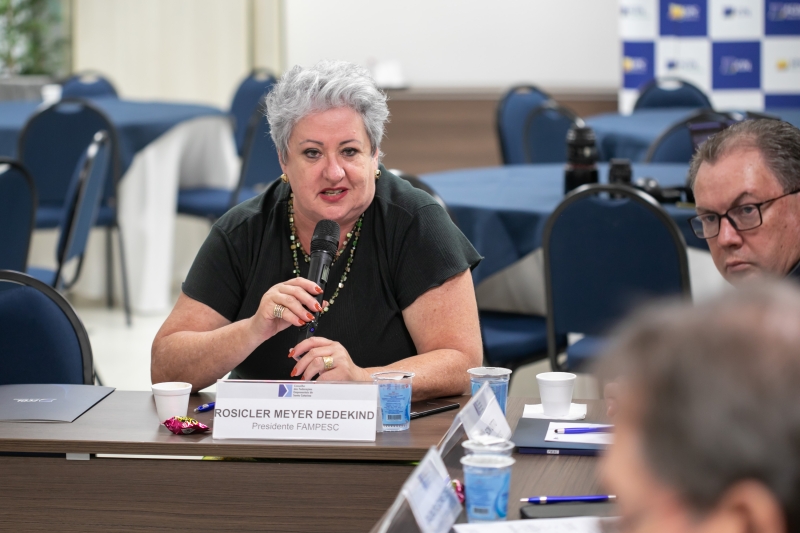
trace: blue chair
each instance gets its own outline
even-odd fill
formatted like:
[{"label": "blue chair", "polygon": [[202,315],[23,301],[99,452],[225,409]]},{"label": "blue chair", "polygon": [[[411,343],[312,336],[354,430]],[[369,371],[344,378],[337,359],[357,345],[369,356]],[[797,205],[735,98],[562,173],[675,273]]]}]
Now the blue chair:
[{"label": "blue chair", "polygon": [[36,188],[32,178],[24,166],[12,159],[0,157],[0,270],[12,270],[25,272],[27,265],[27,260],[35,219],[37,200]]},{"label": "blue chair", "polygon": [[98,73],[90,71],[86,71],[72,75],[61,82],[62,90],[62,98],[79,98],[102,97],[109,97],[118,98],[118,94],[113,84],[105,77]]},{"label": "blue chair", "polygon": [[532,85],[521,85],[510,88],[498,104],[496,119],[497,132],[504,164],[525,164],[526,156],[524,140],[524,133],[527,119],[530,112],[545,102],[551,99],[549,95]]},{"label": "blue chair", "polygon": [[[56,270],[34,267],[27,269],[30,275],[56,289],[67,288],[74,284],[80,274],[82,262],[90,231],[97,217],[108,168],[111,158],[111,147],[107,132],[99,131],[76,168],[68,194],[68,204],[62,223],[56,252],[57,264]],[[78,259],[78,267],[71,282],[64,282],[63,267],[73,259]]]},{"label": "blue chair", "polygon": [[712,105],[708,97],[701,89],[686,81],[675,78],[653,79],[642,88],[634,106],[634,111],[642,109],[678,107],[691,108],[702,108],[711,109]]},{"label": "blue chair", "polygon": [[234,119],[234,134],[238,155],[242,157],[245,150],[248,128],[251,118],[256,111],[265,111],[263,99],[276,82],[275,77],[267,69],[255,69],[239,85],[232,101],[230,112]]},{"label": "blue chair", "polygon": [[234,190],[211,188],[201,188],[180,190],[178,194],[178,212],[182,214],[204,217],[214,221],[234,206],[259,194],[267,184],[280,176],[282,172],[279,161],[277,151],[269,133],[269,124],[263,113],[259,109],[252,115],[248,129],[247,141],[238,184]]},{"label": "blue chair", "polygon": [[565,163],[567,159],[567,152],[566,137],[568,132],[578,121],[583,122],[575,113],[551,100],[545,102],[530,112],[526,120],[524,131],[524,143],[526,163]]},{"label": "blue chair", "polygon": [[650,146],[644,160],[647,163],[681,163],[688,164],[699,145],[693,137],[693,129],[697,131],[706,127],[710,130],[718,130],[734,122],[729,115],[709,110],[700,110],[671,126],[658,137]]},{"label": "blue chair", "polygon": [[93,384],[93,362],[91,346],[86,330],[70,304],[53,288],[23,273],[0,269],[0,337],[3,341],[0,353],[0,385],[33,383],[40,384]]},{"label": "blue chair", "polygon": [[[67,201],[67,191],[77,164],[98,131],[106,130],[110,142],[111,160],[104,183],[104,190],[95,226],[106,227],[106,275],[108,306],[113,306],[113,270],[112,241],[115,228],[117,233],[124,293],[128,294],[127,277],[123,238],[118,222],[117,203],[117,187],[121,174],[118,137],[116,129],[106,114],[89,101],[77,99],[66,99],[42,109],[31,116],[21,131],[18,144],[18,158],[29,170],[35,181],[39,198],[35,228],[57,228],[64,218]],[[130,303],[125,297],[124,305],[127,322],[131,322]]]},{"label": "blue chair", "polygon": [[[631,187],[616,185],[593,184],[580,187],[566,197],[549,218],[544,231],[543,246],[546,278],[548,353],[553,370],[580,370],[603,349],[603,335],[634,306],[652,298],[673,295],[691,296],[685,241],[677,225],[657,202],[649,195]],[[566,363],[559,361],[559,339],[570,333],[585,334],[584,338],[567,348]]]}]

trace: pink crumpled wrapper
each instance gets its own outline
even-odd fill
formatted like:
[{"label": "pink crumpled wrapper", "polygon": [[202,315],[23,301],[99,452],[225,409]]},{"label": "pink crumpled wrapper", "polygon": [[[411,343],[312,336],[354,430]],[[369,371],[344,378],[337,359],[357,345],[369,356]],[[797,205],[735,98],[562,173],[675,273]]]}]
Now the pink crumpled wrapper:
[{"label": "pink crumpled wrapper", "polygon": [[163,423],[166,428],[176,435],[185,435],[195,433],[202,433],[208,431],[209,427],[190,417],[172,417]]}]

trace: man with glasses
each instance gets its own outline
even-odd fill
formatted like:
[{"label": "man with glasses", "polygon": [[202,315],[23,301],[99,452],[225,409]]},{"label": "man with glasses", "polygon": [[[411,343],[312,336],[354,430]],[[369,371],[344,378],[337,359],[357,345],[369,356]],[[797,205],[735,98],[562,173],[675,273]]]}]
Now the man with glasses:
[{"label": "man with glasses", "polygon": [[689,173],[689,185],[694,191],[697,215],[690,219],[692,229],[699,238],[706,239],[713,259],[722,276],[734,285],[751,278],[770,276],[800,278],[800,144],[800,130],[789,124],[778,120],[746,120],[734,125],[713,136],[698,149],[692,161]]}]

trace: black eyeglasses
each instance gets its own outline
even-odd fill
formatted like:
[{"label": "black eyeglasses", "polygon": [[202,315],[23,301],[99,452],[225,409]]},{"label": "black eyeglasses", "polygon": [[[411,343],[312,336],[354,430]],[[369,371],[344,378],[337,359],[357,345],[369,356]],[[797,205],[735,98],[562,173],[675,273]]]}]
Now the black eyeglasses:
[{"label": "black eyeglasses", "polygon": [[703,239],[709,239],[718,236],[722,218],[727,218],[731,225],[738,231],[744,231],[754,229],[760,226],[762,222],[761,206],[790,195],[797,194],[800,190],[798,189],[760,203],[740,205],[732,208],[723,214],[711,213],[706,213],[692,217],[688,219],[690,223],[692,230],[697,237]]}]

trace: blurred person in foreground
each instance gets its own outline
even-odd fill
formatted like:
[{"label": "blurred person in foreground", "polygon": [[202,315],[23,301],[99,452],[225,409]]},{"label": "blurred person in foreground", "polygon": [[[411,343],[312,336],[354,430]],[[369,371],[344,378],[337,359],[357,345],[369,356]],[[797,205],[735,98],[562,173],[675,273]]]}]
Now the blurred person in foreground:
[{"label": "blurred person in foreground", "polygon": [[766,276],[781,277],[788,276],[800,281],[800,194],[800,130],[788,123],[779,120],[759,119],[740,122],[710,137],[696,152],[691,163],[688,180],[694,193],[697,215],[691,221],[692,229],[699,238],[706,239],[716,267],[725,279],[735,285],[749,279]]},{"label": "blurred person in foreground", "polygon": [[[463,394],[470,384],[466,370],[482,363],[482,349],[475,296],[470,270],[482,259],[433,198],[386,171],[380,163],[380,145],[389,113],[385,97],[364,69],[350,63],[323,61],[310,68],[294,67],[284,75],[267,96],[267,115],[284,174],[260,195],[233,208],[216,223],[193,263],[176,305],[153,341],[150,378],[154,381],[187,381],[198,391],[230,372],[233,379],[282,379],[371,381],[370,373],[394,369],[416,372],[412,396],[416,399]],[[340,224],[339,249],[329,275],[322,307],[314,299],[322,290],[308,279],[310,244],[317,223],[327,218]],[[316,336],[298,343],[298,328],[312,320],[311,312],[321,312]]]},{"label": "blurred person in foreground", "polygon": [[618,377],[619,392],[614,441],[600,465],[605,488],[617,495],[622,531],[753,533],[800,532],[800,330],[800,290],[791,284],[755,283],[697,307],[682,303],[653,307],[622,326],[601,365],[601,374]]}]

